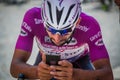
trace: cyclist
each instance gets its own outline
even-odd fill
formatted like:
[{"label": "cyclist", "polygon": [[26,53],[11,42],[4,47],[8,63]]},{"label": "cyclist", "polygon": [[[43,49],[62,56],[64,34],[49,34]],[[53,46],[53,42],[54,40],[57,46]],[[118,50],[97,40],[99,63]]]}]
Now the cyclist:
[{"label": "cyclist", "polygon": [[[113,76],[110,62],[108,53],[103,42],[100,27],[97,21],[92,17],[82,12],[81,13],[81,8],[80,1],[78,0],[44,0],[41,8],[35,7],[27,11],[24,17],[21,29],[21,32],[18,38],[15,49],[13,58],[11,63],[11,67],[10,70],[13,77],[17,77],[17,75],[21,73],[24,74],[25,78],[31,79],[50,80],[95,80],[99,79],[100,80],[113,80]],[[33,44],[34,36],[40,50],[38,55],[36,64],[35,65],[31,65],[27,63],[26,63],[29,58],[31,54]],[[60,55],[62,59],[58,62],[59,66],[51,65],[47,65],[46,63],[46,59],[45,55],[47,54],[52,55]]]}]

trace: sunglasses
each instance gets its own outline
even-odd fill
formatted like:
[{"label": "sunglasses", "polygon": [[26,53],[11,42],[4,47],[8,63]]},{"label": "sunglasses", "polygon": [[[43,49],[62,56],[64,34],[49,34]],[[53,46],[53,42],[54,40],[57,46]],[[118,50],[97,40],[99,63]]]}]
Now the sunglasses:
[{"label": "sunglasses", "polygon": [[[56,34],[65,35],[70,33],[73,32],[74,28],[73,26],[67,29],[61,30],[57,30],[51,27],[50,25],[46,24],[45,25],[46,29],[53,34]],[[71,26],[71,25],[70,24],[70,26]]]}]

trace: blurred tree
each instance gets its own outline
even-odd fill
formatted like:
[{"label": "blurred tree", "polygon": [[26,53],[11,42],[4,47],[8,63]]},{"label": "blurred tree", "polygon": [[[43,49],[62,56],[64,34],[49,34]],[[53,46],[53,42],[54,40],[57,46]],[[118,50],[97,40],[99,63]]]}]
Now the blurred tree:
[{"label": "blurred tree", "polygon": [[102,9],[106,11],[109,11],[112,5],[112,2],[114,1],[110,0],[100,0],[100,1],[102,5]]}]

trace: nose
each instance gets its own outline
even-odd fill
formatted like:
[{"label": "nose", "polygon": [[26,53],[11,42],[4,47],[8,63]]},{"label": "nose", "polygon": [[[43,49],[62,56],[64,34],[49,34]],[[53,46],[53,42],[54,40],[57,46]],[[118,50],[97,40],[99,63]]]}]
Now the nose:
[{"label": "nose", "polygon": [[57,44],[58,43],[62,40],[62,36],[59,34],[55,34],[54,36],[54,40]]}]

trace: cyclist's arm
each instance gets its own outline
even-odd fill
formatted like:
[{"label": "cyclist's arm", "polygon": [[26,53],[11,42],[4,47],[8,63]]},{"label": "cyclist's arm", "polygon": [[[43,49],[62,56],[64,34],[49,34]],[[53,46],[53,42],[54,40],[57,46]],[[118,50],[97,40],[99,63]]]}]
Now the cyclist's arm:
[{"label": "cyclist's arm", "polygon": [[96,70],[90,70],[76,69],[73,70],[73,74],[74,80],[98,80],[96,79],[101,80],[113,80],[113,76],[112,71],[110,64],[109,59],[99,59],[101,60],[97,60],[93,62],[95,69]]},{"label": "cyclist's arm", "polygon": [[83,22],[87,22],[85,24],[87,27],[88,25],[90,29],[86,32],[84,36],[86,36],[85,41],[87,41],[87,42],[89,46],[89,50],[90,54],[89,52],[90,59],[93,64],[95,68],[95,70],[90,70],[76,69],[72,70],[74,71],[74,75],[73,75],[75,79],[76,80],[96,80],[98,78],[100,80],[113,80],[113,76],[111,67],[108,53],[105,47],[104,43],[102,39],[102,34],[101,32],[99,23],[92,17],[88,16],[84,17],[86,18],[82,18]]},{"label": "cyclist's arm", "polygon": [[25,78],[31,78],[29,79],[38,78],[37,75],[37,66],[33,66],[26,63],[30,56],[30,53],[22,50],[16,49],[14,53],[13,59],[12,59],[10,71],[12,76],[17,78],[19,76],[17,75],[21,73],[25,75]]},{"label": "cyclist's arm", "polygon": [[14,76],[12,77],[17,77],[19,73],[20,73],[24,74],[26,78],[38,78],[36,73],[37,71],[37,66],[33,66],[26,63],[28,60],[31,54],[33,45],[34,36],[36,36],[35,31],[36,33],[35,29],[36,31],[35,27],[38,25],[35,24],[35,20],[33,19],[38,18],[38,15],[40,12],[38,8],[34,7],[35,8],[32,8],[27,11],[26,12],[24,16],[23,21],[21,27],[21,31],[19,35],[18,40],[17,40],[15,49],[13,59],[11,63],[11,70],[10,68],[11,74]]}]

